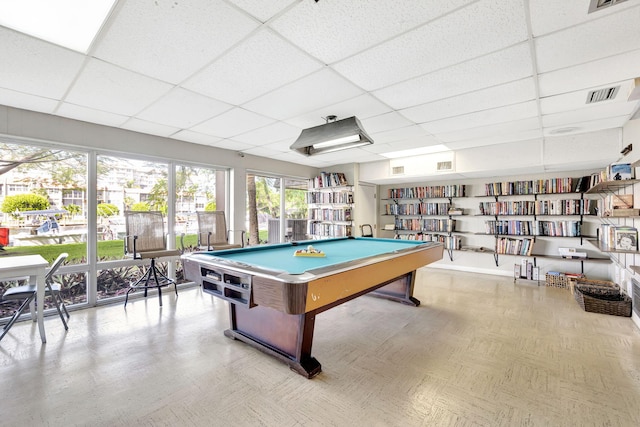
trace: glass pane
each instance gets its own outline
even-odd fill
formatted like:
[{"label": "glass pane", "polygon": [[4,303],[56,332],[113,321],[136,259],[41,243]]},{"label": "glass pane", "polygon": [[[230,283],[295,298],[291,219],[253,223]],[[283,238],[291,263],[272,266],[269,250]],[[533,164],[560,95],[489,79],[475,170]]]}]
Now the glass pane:
[{"label": "glass pane", "polygon": [[[167,183],[168,165],[163,163],[100,155],[97,159],[97,252],[99,261],[121,260],[125,258],[124,245],[125,227],[124,210],[145,211],[161,211],[165,216],[168,209],[167,201],[168,189]],[[124,265],[99,272],[97,280],[97,300],[125,294],[130,282],[136,281],[147,267]],[[165,217],[165,234],[168,232]]]},{"label": "glass pane", "polygon": [[197,239],[198,224],[195,212],[200,211],[215,211],[218,207],[216,203],[216,186],[225,184],[216,182],[216,169],[179,165],[176,168],[176,216],[175,220],[177,241],[175,247],[189,251],[196,250],[198,246]]},{"label": "glass pane", "polygon": [[[64,251],[69,254],[65,264],[86,264],[87,208],[87,157],[85,153],[54,149],[31,145],[0,142],[0,174],[1,178],[0,193],[0,247],[4,256],[11,256],[39,254],[49,262],[53,262]],[[68,304],[87,302],[86,281],[83,273],[56,276],[56,281],[63,284],[63,296]],[[0,294],[8,287],[17,283],[0,283]],[[4,307],[3,317],[7,311],[13,312],[14,306]]]},{"label": "glass pane", "polygon": [[290,241],[300,241],[308,239],[307,220],[307,214],[308,210],[307,205],[306,196],[308,185],[308,181],[298,179],[287,178],[283,179],[285,186],[285,209],[287,229],[285,238]]}]

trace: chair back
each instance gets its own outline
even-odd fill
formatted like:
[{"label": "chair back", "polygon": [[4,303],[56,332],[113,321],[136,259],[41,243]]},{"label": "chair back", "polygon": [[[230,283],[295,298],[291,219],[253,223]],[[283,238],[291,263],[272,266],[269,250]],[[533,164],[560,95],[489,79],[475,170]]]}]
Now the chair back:
[{"label": "chair back", "polygon": [[166,250],[166,236],[164,228],[163,214],[159,211],[124,211],[125,225],[125,254],[133,254],[133,258],[138,258],[138,254],[146,252],[159,251]]},{"label": "chair back", "polygon": [[58,256],[51,265],[45,276],[46,282],[50,283],[53,279],[53,275],[55,274],[58,269],[68,257],[68,253],[62,253],[58,255]]},{"label": "chair back", "polygon": [[228,239],[225,214],[224,211],[197,211],[198,231],[198,246],[206,247],[207,246],[214,246],[228,243]]},{"label": "chair back", "polygon": [[361,232],[361,237],[373,237],[373,230],[371,225],[369,224],[364,224],[360,226]]}]

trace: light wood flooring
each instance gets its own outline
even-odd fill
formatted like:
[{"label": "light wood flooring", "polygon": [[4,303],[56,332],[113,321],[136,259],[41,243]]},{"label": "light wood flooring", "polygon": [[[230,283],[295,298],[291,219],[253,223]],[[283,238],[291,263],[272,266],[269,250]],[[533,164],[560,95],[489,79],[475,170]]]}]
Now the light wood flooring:
[{"label": "light wood flooring", "polygon": [[41,345],[36,325],[29,321],[17,323],[0,344],[0,426],[10,426],[382,426],[640,426],[640,330],[627,318],[583,312],[567,290],[517,283],[509,278],[423,268],[418,273],[415,296],[423,302],[417,309],[366,295],[317,316],[313,353],[324,369],[315,379],[307,380],[280,362],[240,342],[222,335],[229,323],[226,303],[201,292],[200,288],[182,289],[178,298],[171,292],[164,293],[165,306],[160,310],[155,296],[130,302],[126,310],[119,304],[72,312],[68,333],[56,317],[46,317],[47,345]]}]

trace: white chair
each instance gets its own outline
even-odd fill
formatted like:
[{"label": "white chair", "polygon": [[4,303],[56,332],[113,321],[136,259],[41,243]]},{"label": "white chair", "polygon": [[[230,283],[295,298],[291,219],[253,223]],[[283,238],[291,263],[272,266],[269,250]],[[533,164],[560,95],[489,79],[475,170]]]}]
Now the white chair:
[{"label": "white chair", "polygon": [[[28,306],[34,301],[37,293],[36,285],[29,284],[20,286],[12,287],[6,290],[0,301],[3,303],[13,301],[22,301],[21,305],[14,313],[8,323],[4,325],[0,339],[2,339]],[[45,277],[45,297],[51,297],[64,326],[65,330],[69,330],[65,317],[69,318],[70,316],[65,305],[60,293],[61,286],[53,281],[53,276],[69,255],[66,253],[61,253],[52,264]],[[32,309],[31,314],[34,322],[36,319],[35,313]],[[38,310],[43,308],[37,307]]]}]

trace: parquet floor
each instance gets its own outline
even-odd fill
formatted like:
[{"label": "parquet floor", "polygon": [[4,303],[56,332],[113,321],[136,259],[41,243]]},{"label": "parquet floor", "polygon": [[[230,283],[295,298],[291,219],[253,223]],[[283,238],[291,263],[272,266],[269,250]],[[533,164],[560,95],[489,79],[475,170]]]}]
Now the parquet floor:
[{"label": "parquet floor", "polygon": [[415,295],[423,304],[416,308],[365,296],[318,315],[313,352],[324,371],[312,380],[305,379],[280,362],[222,334],[228,323],[226,303],[201,292],[200,288],[182,289],[178,298],[166,291],[164,309],[159,309],[156,296],[130,302],[125,312],[121,304],[73,312],[67,334],[55,316],[46,318],[48,344],[41,346],[36,325],[29,321],[16,324],[0,345],[0,425],[9,426],[373,426],[640,426],[640,332],[630,319],[583,312],[567,290],[515,283],[507,278],[423,268],[418,275]]}]

